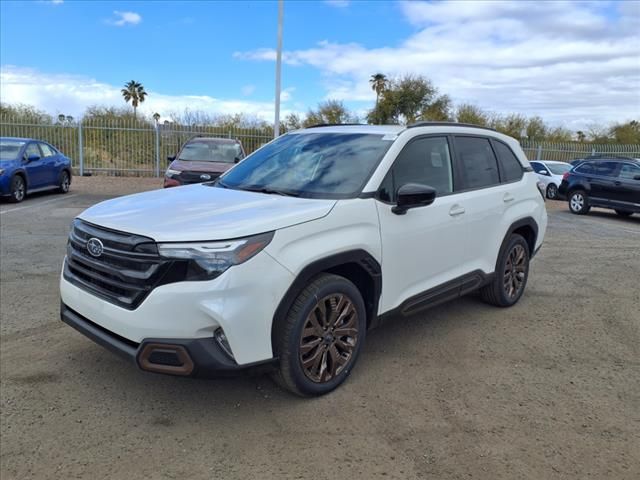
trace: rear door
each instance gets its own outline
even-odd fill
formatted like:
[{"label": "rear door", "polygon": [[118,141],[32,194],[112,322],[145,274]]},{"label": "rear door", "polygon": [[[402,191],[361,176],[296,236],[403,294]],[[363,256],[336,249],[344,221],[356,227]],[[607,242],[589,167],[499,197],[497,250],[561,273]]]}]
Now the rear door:
[{"label": "rear door", "polygon": [[54,149],[47,144],[40,142],[39,146],[43,156],[42,158],[42,162],[44,166],[44,177],[43,181],[48,185],[57,185],[59,178],[59,170],[58,165],[59,161],[58,154]]},{"label": "rear door", "polygon": [[617,189],[613,199],[614,205],[623,209],[627,208],[634,211],[640,211],[640,166],[630,163],[621,163],[616,183]]},{"label": "rear door", "polygon": [[465,210],[465,225],[464,248],[461,254],[470,271],[481,270],[487,273],[494,272],[497,247],[502,244],[501,220],[508,206],[515,203],[519,189],[514,189],[512,184],[501,184],[498,163],[489,139],[485,137],[475,136],[457,136],[453,139],[458,176],[460,180],[459,184],[461,204]]},{"label": "rear door", "polygon": [[587,176],[587,180],[590,185],[590,196],[597,204],[608,205],[615,199],[617,187],[616,183],[618,180],[617,176],[619,167],[619,163],[612,161],[598,161],[592,162],[593,168],[593,173]]},{"label": "rear door", "polygon": [[[25,149],[23,162],[27,176],[27,189],[30,190],[41,188],[47,185],[46,166],[44,162],[43,163],[42,153],[37,143],[35,142],[30,142]],[[33,156],[33,161],[28,159]]]}]

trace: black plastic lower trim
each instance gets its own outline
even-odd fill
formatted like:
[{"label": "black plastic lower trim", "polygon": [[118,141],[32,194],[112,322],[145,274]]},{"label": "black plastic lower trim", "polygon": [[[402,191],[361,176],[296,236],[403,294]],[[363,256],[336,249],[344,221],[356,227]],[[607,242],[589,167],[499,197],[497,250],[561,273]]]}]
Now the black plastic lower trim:
[{"label": "black plastic lower trim", "polygon": [[214,338],[180,339],[156,338],[147,338],[138,344],[103,328],[61,303],[61,320],[100,345],[115,353],[140,367],[140,354],[147,344],[161,344],[169,346],[181,346],[185,348],[194,365],[193,371],[189,376],[193,377],[208,378],[246,374],[262,373],[273,370],[277,363],[276,358],[249,364],[239,365],[227,355]]},{"label": "black plastic lower trim", "polygon": [[410,316],[443,303],[450,301],[474,291],[491,282],[494,278],[494,274],[487,274],[480,270],[476,270],[411,297],[395,308],[379,316],[375,326],[377,326],[392,318],[400,316]]}]

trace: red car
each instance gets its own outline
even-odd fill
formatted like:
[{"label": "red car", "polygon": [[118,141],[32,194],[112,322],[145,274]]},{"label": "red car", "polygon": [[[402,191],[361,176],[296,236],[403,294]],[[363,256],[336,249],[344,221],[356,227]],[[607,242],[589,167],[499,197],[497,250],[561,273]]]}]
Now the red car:
[{"label": "red car", "polygon": [[197,183],[201,183],[214,180],[246,156],[240,140],[220,138],[194,137],[185,143],[177,156],[169,156],[167,160],[171,162],[165,174],[164,181],[164,188]]}]

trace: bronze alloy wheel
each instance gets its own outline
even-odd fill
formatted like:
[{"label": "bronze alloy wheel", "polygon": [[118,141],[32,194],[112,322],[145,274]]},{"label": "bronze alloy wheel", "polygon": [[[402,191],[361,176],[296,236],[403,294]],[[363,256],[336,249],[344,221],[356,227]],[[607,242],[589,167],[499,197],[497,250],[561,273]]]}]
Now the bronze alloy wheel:
[{"label": "bronze alloy wheel", "polygon": [[522,245],[516,244],[511,250],[508,255],[505,267],[503,280],[504,290],[507,297],[511,299],[516,298],[520,293],[523,287],[526,276],[527,261],[525,248]]},{"label": "bronze alloy wheel", "polygon": [[307,317],[300,337],[299,357],[303,372],[312,381],[318,383],[324,383],[339,375],[350,362],[358,340],[358,315],[352,300],[345,294],[331,294],[318,301]]}]

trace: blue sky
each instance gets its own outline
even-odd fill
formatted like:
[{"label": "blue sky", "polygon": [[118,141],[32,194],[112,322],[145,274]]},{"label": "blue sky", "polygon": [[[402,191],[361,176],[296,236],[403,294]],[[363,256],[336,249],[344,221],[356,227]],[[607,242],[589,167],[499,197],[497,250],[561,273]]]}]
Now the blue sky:
[{"label": "blue sky", "polygon": [[[378,70],[390,76],[412,73],[427,75],[457,103],[471,102],[493,111],[538,114],[555,123],[571,126],[639,117],[640,93],[640,2],[501,2],[291,1],[285,1],[283,87],[283,111],[303,112],[328,98],[338,98],[360,113],[371,107],[375,98],[367,78]],[[0,1],[0,33],[1,101],[29,103],[49,111],[78,115],[90,103],[123,105],[117,90],[130,78],[143,82],[150,95],[142,111],[159,111],[164,117],[187,108],[222,113],[236,112],[271,119],[274,93],[274,51],[276,36],[277,3],[269,1],[248,2],[184,1],[44,1],[16,2]]]}]

